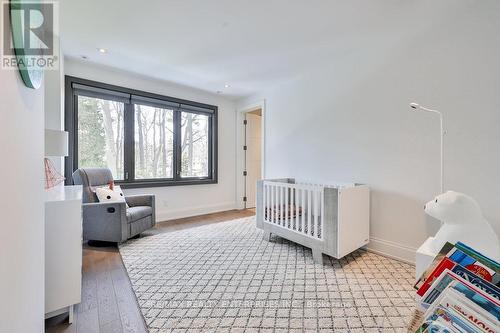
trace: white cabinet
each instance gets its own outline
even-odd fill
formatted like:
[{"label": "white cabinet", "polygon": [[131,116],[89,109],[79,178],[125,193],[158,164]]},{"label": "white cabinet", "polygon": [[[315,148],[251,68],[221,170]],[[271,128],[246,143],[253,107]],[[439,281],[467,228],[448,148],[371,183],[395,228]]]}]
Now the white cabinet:
[{"label": "white cabinet", "polygon": [[45,317],[48,318],[68,311],[70,324],[73,318],[73,306],[81,302],[82,253],[82,186],[57,186],[45,192]]},{"label": "white cabinet", "polygon": [[416,250],[416,280],[418,280],[427,268],[429,268],[432,262],[437,255],[432,248],[432,244],[434,241],[434,237],[430,237]]}]

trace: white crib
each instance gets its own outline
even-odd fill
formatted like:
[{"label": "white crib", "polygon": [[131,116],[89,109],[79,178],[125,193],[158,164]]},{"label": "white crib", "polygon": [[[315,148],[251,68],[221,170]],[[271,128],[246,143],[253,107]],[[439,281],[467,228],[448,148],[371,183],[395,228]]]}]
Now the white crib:
[{"label": "white crib", "polygon": [[340,185],[328,185],[297,182],[293,179],[276,179],[258,181],[257,189],[256,226],[264,231],[264,239],[269,241],[271,233],[312,249],[313,258],[315,262],[322,263],[322,253],[336,258],[340,258],[367,244],[369,240],[369,215],[370,199],[369,188],[365,185],[356,184]]}]

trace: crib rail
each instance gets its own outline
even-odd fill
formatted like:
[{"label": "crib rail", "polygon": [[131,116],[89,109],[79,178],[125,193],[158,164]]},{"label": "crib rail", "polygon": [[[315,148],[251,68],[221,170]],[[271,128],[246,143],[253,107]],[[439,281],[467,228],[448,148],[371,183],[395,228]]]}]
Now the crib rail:
[{"label": "crib rail", "polygon": [[324,211],[324,186],[316,184],[296,184],[272,181],[263,181],[263,207],[262,211],[263,217],[263,222],[278,226],[314,239],[323,239]]}]

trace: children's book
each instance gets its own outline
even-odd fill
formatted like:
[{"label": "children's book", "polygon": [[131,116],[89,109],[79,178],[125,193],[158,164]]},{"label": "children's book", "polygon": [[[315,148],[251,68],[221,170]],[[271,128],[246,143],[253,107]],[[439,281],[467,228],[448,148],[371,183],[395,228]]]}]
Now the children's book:
[{"label": "children's book", "polygon": [[426,332],[448,332],[445,330],[449,330],[452,332],[477,333],[480,332],[460,313],[453,308],[447,308],[443,306],[439,305],[425,318],[425,322],[429,324]]},{"label": "children's book", "polygon": [[448,286],[454,289],[488,313],[490,313],[496,320],[500,320],[500,303],[498,299],[491,296],[491,293],[485,292],[459,276],[448,269],[446,269],[436,281],[432,285],[427,292],[422,298],[423,305],[427,304],[427,309],[431,305]]},{"label": "children's book", "polygon": [[463,283],[459,281],[453,281],[450,286],[462,294],[467,298],[491,314],[495,317],[497,321],[500,321],[500,303],[497,299],[493,299],[486,294],[481,292],[480,290],[471,285]]},{"label": "children's book", "polygon": [[488,266],[492,266],[486,259],[482,258],[478,259],[469,255],[458,248],[453,248],[447,256],[453,261],[457,263],[489,282],[500,288],[500,274],[493,268]]},{"label": "children's book", "polygon": [[463,333],[451,327],[449,323],[445,320],[440,317],[433,321],[434,322],[428,321],[430,322],[425,322],[414,332],[417,333]]},{"label": "children's book", "polygon": [[[479,331],[485,333],[493,333],[497,331],[498,325],[494,323],[498,321],[490,314],[476,304],[454,289],[449,287],[442,292],[440,296],[433,304],[433,308],[437,306],[442,306],[448,308],[452,308],[464,317]],[[430,310],[423,317],[427,317],[433,309],[428,309]]]},{"label": "children's book", "polygon": [[493,298],[500,302],[500,288],[465,268],[458,264],[453,267],[451,271],[459,276],[466,281],[473,285]]},{"label": "children's book", "polygon": [[491,258],[487,257],[481,253],[473,249],[465,244],[461,242],[457,242],[455,245],[456,247],[469,255],[482,262],[487,266],[494,270],[495,270],[496,273],[500,273],[500,263],[499,263]]},{"label": "children's book", "polygon": [[[442,260],[447,262],[443,266],[443,270],[438,272],[439,274],[438,278],[433,279],[433,283],[440,277],[444,270],[449,269],[449,270],[487,294],[491,297],[495,299],[500,300],[500,288],[492,284],[463,267],[455,263],[449,263],[451,262],[447,257]],[[426,292],[421,299],[421,303],[424,303],[423,307],[426,308],[425,304],[429,304],[433,303],[435,299],[439,296],[439,291],[436,291],[428,293],[429,287]]]},{"label": "children's book", "polygon": [[420,289],[423,284],[442,260],[454,247],[454,245],[448,242],[447,242],[442,248],[433,260],[433,261],[429,267],[422,274],[414,286],[415,289]]},{"label": "children's book", "polygon": [[[431,285],[440,275],[445,269],[452,269],[457,263],[476,275],[498,287],[500,286],[500,274],[480,261],[479,261],[453,246],[451,248],[444,256],[441,256],[441,260],[436,263],[434,261],[430,268],[426,271],[422,275],[415,285],[417,289],[417,295],[423,296]],[[447,243],[443,249],[445,250],[450,248]]]}]

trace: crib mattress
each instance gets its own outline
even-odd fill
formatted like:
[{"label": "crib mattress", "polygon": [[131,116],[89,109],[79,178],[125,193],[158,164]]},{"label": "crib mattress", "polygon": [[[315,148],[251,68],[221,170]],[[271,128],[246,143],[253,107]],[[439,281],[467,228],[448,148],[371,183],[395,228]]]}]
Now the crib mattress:
[{"label": "crib mattress", "polygon": [[274,217],[277,220],[286,219],[292,217],[290,218],[295,218],[298,216],[302,216],[302,207],[294,205],[288,204],[290,205],[281,205],[269,207],[266,207],[264,213],[266,221],[268,218],[268,214],[270,214],[270,217]]}]

